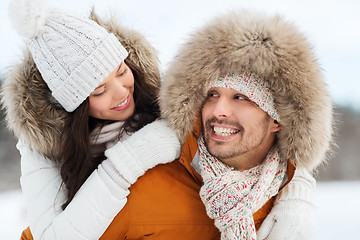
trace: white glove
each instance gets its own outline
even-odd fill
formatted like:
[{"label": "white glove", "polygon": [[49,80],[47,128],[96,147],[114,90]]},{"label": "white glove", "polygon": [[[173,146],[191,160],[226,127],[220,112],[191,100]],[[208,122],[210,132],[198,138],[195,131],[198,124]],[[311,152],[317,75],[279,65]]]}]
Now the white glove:
[{"label": "white glove", "polygon": [[316,181],[306,169],[296,169],[293,179],[280,191],[273,208],[262,224],[257,234],[258,239],[261,240],[265,239],[268,240],[311,240],[314,236],[315,219],[314,194]]},{"label": "white glove", "polygon": [[147,125],[122,142],[119,142],[114,146],[105,151],[105,155],[112,163],[123,177],[132,185],[137,179],[139,177],[145,173],[145,171],[159,164],[171,162],[180,156],[180,143],[174,131],[168,127],[166,120],[158,120]]}]

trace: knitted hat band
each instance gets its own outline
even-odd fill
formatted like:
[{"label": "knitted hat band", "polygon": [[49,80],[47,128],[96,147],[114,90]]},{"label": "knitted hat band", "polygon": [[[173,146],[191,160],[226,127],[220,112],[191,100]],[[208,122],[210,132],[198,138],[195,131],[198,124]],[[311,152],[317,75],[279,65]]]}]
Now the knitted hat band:
[{"label": "knitted hat band", "polygon": [[263,81],[261,81],[259,77],[254,74],[246,73],[229,73],[221,76],[217,79],[212,81],[208,84],[208,89],[215,87],[231,88],[239,92],[244,95],[256,104],[272,118],[280,122],[280,117],[277,111],[273,97],[269,89]]},{"label": "knitted hat band", "polygon": [[129,55],[125,48],[121,45],[119,41],[113,34],[109,34],[90,56],[88,56],[84,62],[73,71],[71,73],[58,87],[51,89],[52,94],[59,103],[64,107],[66,111],[70,112],[74,111],[107,76]]}]

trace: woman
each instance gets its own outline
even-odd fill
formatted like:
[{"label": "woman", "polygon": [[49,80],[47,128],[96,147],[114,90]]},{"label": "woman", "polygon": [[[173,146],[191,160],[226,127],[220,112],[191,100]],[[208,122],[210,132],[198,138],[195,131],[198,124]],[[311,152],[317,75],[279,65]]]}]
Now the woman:
[{"label": "woman", "polygon": [[[178,157],[180,146],[175,134],[167,127],[165,122],[159,120],[145,127],[144,126],[158,118],[159,112],[156,100],[159,84],[159,74],[157,60],[153,50],[141,35],[118,25],[113,19],[102,23],[92,11],[91,20],[80,18],[56,10],[40,9],[44,6],[38,1],[12,1],[10,12],[15,28],[28,38],[28,50],[25,50],[23,63],[15,66],[5,81],[2,92],[2,100],[7,112],[7,120],[10,127],[20,139],[17,146],[22,156],[22,170],[21,185],[27,202],[31,233],[29,229],[23,233],[23,238],[45,239],[67,239],[100,238],[112,220],[125,204],[129,186],[148,169],[160,163],[172,161]],[[119,140],[123,141],[108,150],[106,159],[104,151]],[[137,130],[137,134],[130,136]]]}]

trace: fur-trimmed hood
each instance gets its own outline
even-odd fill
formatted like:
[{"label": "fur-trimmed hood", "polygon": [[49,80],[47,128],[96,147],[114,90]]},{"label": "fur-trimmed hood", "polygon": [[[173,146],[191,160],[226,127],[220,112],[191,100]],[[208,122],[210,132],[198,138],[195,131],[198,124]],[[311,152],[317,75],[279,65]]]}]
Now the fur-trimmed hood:
[{"label": "fur-trimmed hood", "polygon": [[246,71],[257,74],[262,80],[267,82],[271,90],[281,121],[282,128],[278,134],[280,151],[283,157],[290,160],[295,165],[313,170],[324,161],[331,142],[333,124],[332,105],[321,70],[311,47],[304,35],[299,32],[296,27],[279,16],[270,17],[261,12],[238,11],[240,12],[232,12],[214,19],[191,36],[167,70],[160,92],[160,106],[163,117],[169,120],[170,126],[176,130],[179,137],[183,143],[188,134],[192,131],[195,120],[199,115],[201,106],[206,96],[205,87],[207,83],[223,74],[239,71]]},{"label": "fur-trimmed hood", "polygon": [[[25,48],[23,59],[21,63],[12,67],[3,83],[1,94],[3,107],[6,112],[6,118],[8,126],[15,134],[18,138],[22,138],[36,150],[40,153],[52,159],[56,159],[60,151],[63,141],[61,137],[62,130],[69,119],[71,113],[66,112],[54,99],[51,95],[51,93],[36,67],[29,50]],[[103,21],[92,11],[90,17],[92,19],[116,36],[129,54],[127,59],[133,63],[144,76],[144,80],[153,86],[158,89],[160,82],[159,68],[158,59],[154,50],[143,36],[137,32],[126,28],[119,24],[115,16]]]}]

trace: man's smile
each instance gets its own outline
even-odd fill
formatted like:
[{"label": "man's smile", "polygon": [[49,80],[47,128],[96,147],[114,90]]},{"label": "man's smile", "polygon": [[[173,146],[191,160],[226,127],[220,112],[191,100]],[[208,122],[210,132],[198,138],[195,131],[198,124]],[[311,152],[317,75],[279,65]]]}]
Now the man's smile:
[{"label": "man's smile", "polygon": [[229,140],[236,136],[240,131],[240,129],[228,126],[216,124],[211,124],[211,137],[215,140],[220,141],[224,141]]}]

